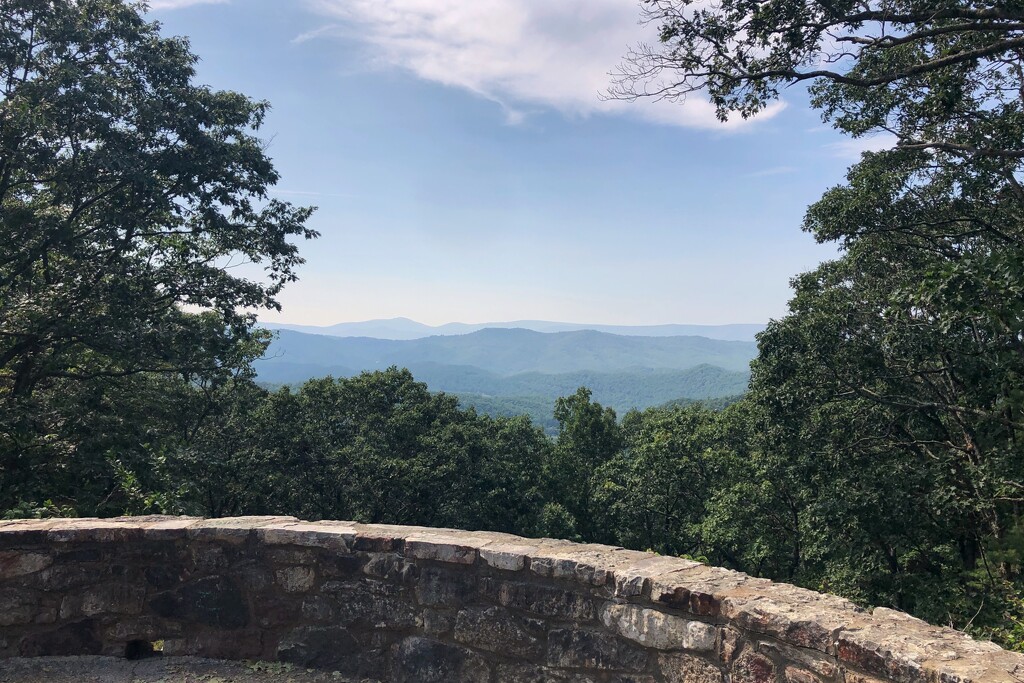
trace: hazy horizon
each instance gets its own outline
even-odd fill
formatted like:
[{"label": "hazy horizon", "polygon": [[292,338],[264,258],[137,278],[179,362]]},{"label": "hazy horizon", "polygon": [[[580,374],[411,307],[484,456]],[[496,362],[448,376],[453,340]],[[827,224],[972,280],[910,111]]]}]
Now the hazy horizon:
[{"label": "hazy horizon", "polygon": [[555,323],[578,325],[589,325],[635,327],[688,326],[701,327],[719,327],[745,325],[767,325],[768,321],[739,321],[720,323],[711,323],[684,321],[673,321],[630,323],[597,321],[593,320],[557,320],[527,317],[508,319],[462,320],[445,320],[437,322],[428,322],[404,315],[377,317],[354,320],[337,320],[326,324],[301,322],[287,319],[263,320],[261,315],[260,324],[288,325],[298,325],[312,327],[330,327],[335,325],[401,321],[411,322],[430,327],[442,327],[448,325],[480,325],[524,322]]},{"label": "hazy horizon", "polygon": [[595,323],[575,323],[560,321],[526,320],[488,321],[477,323],[451,322],[439,325],[429,325],[404,317],[387,319],[376,319],[363,321],[341,322],[325,326],[316,326],[279,322],[260,322],[269,329],[297,331],[307,334],[337,337],[360,337],[395,340],[410,340],[436,336],[466,335],[490,329],[521,329],[541,333],[563,333],[589,331],[627,337],[699,337],[727,341],[754,341],[757,334],[765,329],[765,323],[735,323],[719,325],[682,324],[676,323],[649,325],[622,325]]}]

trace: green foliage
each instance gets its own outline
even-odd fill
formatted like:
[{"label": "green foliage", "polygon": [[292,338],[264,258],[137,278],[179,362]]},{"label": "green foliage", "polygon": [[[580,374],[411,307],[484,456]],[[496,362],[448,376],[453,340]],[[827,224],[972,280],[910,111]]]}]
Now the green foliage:
[{"label": "green foliage", "polygon": [[712,398],[699,399],[687,398],[678,398],[661,404],[655,407],[666,409],[679,408],[695,405],[699,405],[712,410],[718,411],[723,410],[743,400],[745,394],[728,395]]},{"label": "green foliage", "polygon": [[[264,351],[268,334],[253,328],[253,308],[277,308],[276,295],[302,262],[292,238],[316,236],[304,225],[312,211],[266,198],[278,176],[255,135],[268,106],[232,92],[215,91],[193,83],[195,58],[184,39],[160,37],[157,25],[144,22],[138,5],[115,0],[56,1],[14,0],[0,6],[0,69],[5,75],[0,96],[0,342],[0,510],[45,497],[46,490],[60,491],[74,507],[100,512],[122,494],[133,497],[137,509],[170,506],[170,500],[148,499],[151,485],[132,462],[152,438],[131,424],[130,416],[172,408],[168,400],[151,391],[157,383],[213,385],[250,372],[249,363]],[[265,265],[264,279],[246,280],[221,265],[234,258]]]},{"label": "green foliage", "polygon": [[703,552],[704,548],[699,527],[705,515],[706,498],[715,487],[717,460],[714,453],[715,419],[705,408],[695,407],[672,410],[649,410],[642,413],[632,412],[622,422],[626,446],[605,464],[598,473],[599,486],[595,495],[606,515],[601,526],[606,530],[614,530],[617,541],[630,547],[649,548],[661,554],[679,555]]},{"label": "green foliage", "polygon": [[575,518],[561,503],[549,502],[542,507],[538,524],[538,534],[545,537],[580,541],[582,539],[577,530]]},{"label": "green foliage", "polygon": [[[240,311],[277,306],[274,297],[301,261],[289,236],[314,237],[303,225],[311,211],[264,198],[277,177],[260,141],[249,133],[262,123],[268,105],[231,92],[220,92],[192,84],[195,60],[185,40],[160,37],[156,25],[144,23],[136,6],[114,1],[52,2],[16,0],[0,10],[0,68],[8,75],[0,99],[2,154],[0,158],[0,216],[6,236],[0,247],[0,312],[4,321],[0,360],[5,386],[13,396],[27,396],[47,379],[116,376],[151,370],[183,371],[193,375],[214,373],[238,340],[252,338],[252,315]],[[233,255],[266,265],[267,282],[249,281],[213,264]],[[209,310],[214,320],[181,312],[181,303]]]},{"label": "green foliage", "polygon": [[[632,55],[617,86],[618,95],[635,97],[651,79],[670,84],[657,94],[672,98],[706,88],[721,117],[756,114],[771,104],[783,86],[809,80],[813,104],[833,126],[854,136],[886,132],[896,137],[894,149],[866,155],[849,172],[846,184],[829,190],[807,213],[804,229],[841,247],[841,257],[795,279],[790,314],[761,333],[748,400],[754,435],[748,474],[718,498],[726,503],[734,491],[757,496],[751,513],[728,504],[716,512],[725,540],[743,517],[755,544],[771,550],[757,571],[844,594],[862,602],[903,608],[927,619],[997,636],[1017,645],[1023,554],[1016,539],[1024,484],[1024,396],[1020,388],[1024,370],[1024,195],[1019,182],[1024,152],[1019,6],[988,2],[941,6],[916,0],[857,3],[794,3],[783,0],[728,0],[708,6],[685,0],[646,0],[647,18],[660,26],[662,45]],[[774,537],[764,520],[776,519]]]},{"label": "green foliage", "polygon": [[542,502],[542,468],[551,446],[547,438],[525,418],[489,418],[459,408],[456,398],[429,392],[424,384],[415,382],[408,371],[392,369],[383,372],[365,373],[353,378],[310,380],[295,391],[285,388],[270,394],[250,385],[230,396],[230,406],[201,428],[194,453],[180,460],[180,479],[189,482],[189,498],[209,514],[293,514],[312,519],[326,518],[499,530],[532,534]]},{"label": "green foliage", "polygon": [[21,501],[9,509],[5,511],[0,519],[10,520],[15,519],[43,519],[59,517],[75,517],[74,510],[65,506],[64,507],[56,505],[52,500],[47,500],[41,505],[35,502],[25,501]]},{"label": "green foliage", "polygon": [[[682,350],[746,365],[749,349],[693,340],[629,340],[591,332],[549,336],[501,329],[479,333],[494,342],[485,353],[470,337],[387,343],[397,360],[437,373],[439,353],[462,358],[467,394],[532,362],[533,377],[502,377],[513,397],[530,381],[559,394],[552,411],[558,434],[552,441],[526,417],[484,416],[395,368],[267,391],[253,382],[252,364],[269,342],[246,311],[269,306],[300,260],[289,237],[313,235],[303,225],[310,211],[265,199],[276,175],[253,134],[267,105],[192,85],[194,58],[184,40],[161,38],[134,6],[113,0],[66,2],[18,0],[0,8],[0,61],[8,76],[0,107],[0,354],[0,510],[5,518],[162,512],[219,515],[271,513],[543,534],[683,555],[844,595],[865,604],[892,606],[1024,650],[1024,389],[1024,193],[1019,184],[1024,145],[1020,98],[1020,7],[983,5],[936,7],[914,0],[884,5],[735,0],[699,6],[686,0],[646,0],[650,18],[661,23],[662,50],[633,56],[638,78],[674,69],[668,97],[706,86],[721,114],[753,114],[771,103],[782,84],[814,79],[813,101],[833,124],[855,136],[885,129],[898,136],[898,148],[864,156],[847,178],[808,210],[805,229],[842,247],[841,257],[795,279],[789,315],[762,333],[747,396],[717,405],[672,405],[629,412],[624,418],[570,381],[620,386],[615,400],[631,400],[622,376],[585,370],[608,365],[684,395],[677,375],[623,366],[624,350],[642,347],[666,360]],[[373,340],[312,340],[331,362],[381,355]],[[268,265],[267,280],[251,283],[213,265],[235,254]],[[544,376],[569,357],[582,375]],[[718,385],[723,374],[695,368],[701,387]]]},{"label": "green foliage", "polygon": [[987,593],[988,613],[983,616],[982,611],[986,608],[985,603],[975,614],[965,629],[977,638],[991,639],[1009,649],[1024,653],[1024,596],[1024,585],[1008,583],[1001,584],[997,591]]},{"label": "green foliage", "polygon": [[556,443],[546,468],[550,489],[550,497],[560,503],[566,514],[560,521],[588,540],[598,539],[602,534],[598,505],[593,492],[599,481],[596,475],[599,468],[614,457],[622,445],[621,431],[614,411],[591,401],[591,392],[583,386],[572,395],[556,400],[554,415],[560,426]]},{"label": "green foliage", "polygon": [[471,408],[482,414],[494,417],[503,417],[526,416],[535,425],[541,428],[545,434],[552,437],[558,434],[558,422],[553,416],[553,400],[537,396],[497,396],[459,393],[454,395],[458,398],[461,405]]}]

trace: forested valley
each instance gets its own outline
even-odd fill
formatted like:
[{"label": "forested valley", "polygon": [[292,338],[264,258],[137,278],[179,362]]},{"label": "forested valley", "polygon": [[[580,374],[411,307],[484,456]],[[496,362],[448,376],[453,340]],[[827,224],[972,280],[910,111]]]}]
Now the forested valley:
[{"label": "forested valley", "polygon": [[[1024,650],[1024,234],[1021,165],[1024,158],[1024,9],[1001,3],[796,3],[785,0],[726,0],[709,7],[680,0],[647,0],[646,17],[660,27],[661,43],[629,56],[613,94],[630,100],[657,76],[667,98],[706,92],[722,117],[757,114],[789,83],[810,82],[812,102],[827,122],[854,136],[884,131],[896,139],[891,149],[863,154],[846,179],[808,209],[804,227],[815,239],[839,244],[841,256],[795,278],[790,312],[761,333],[746,396],[721,410],[697,404],[615,414],[583,388],[555,402],[556,438],[550,438],[526,417],[485,417],[396,368],[269,391],[255,384],[253,366],[272,339],[255,325],[255,311],[277,308],[280,289],[297,279],[312,210],[268,197],[278,177],[258,133],[268,104],[195,84],[195,57],[185,39],[165,37],[134,5],[117,0],[10,0],[0,6],[0,402],[0,516],[163,514],[279,514],[507,531],[608,543],[688,557],[889,607]],[[222,265],[236,254],[266,268],[266,280],[249,280]]]}]

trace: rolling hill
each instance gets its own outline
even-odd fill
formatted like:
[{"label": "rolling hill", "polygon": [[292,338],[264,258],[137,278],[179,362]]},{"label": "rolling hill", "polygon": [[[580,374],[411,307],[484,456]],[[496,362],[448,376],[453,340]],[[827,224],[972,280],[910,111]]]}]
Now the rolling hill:
[{"label": "rolling hill", "polygon": [[344,338],[282,330],[256,368],[259,380],[267,385],[298,384],[310,378],[328,375],[344,377],[392,366],[405,367],[433,390],[456,394],[464,404],[491,415],[526,414],[549,431],[553,428],[552,412],[555,398],[571,394],[582,385],[591,389],[595,400],[620,412],[670,403],[714,399],[744,393],[749,377],[748,365],[755,352],[754,343],[717,340],[700,337],[629,337],[592,331],[543,333],[522,329],[486,329],[465,335],[407,340],[386,340],[360,337]]},{"label": "rolling hill", "polygon": [[715,340],[693,336],[665,337],[630,337],[592,331],[543,333],[522,329],[502,329],[494,328],[456,336],[437,336],[414,340],[390,340],[362,337],[334,337],[281,330],[265,356],[256,366],[260,375],[274,372],[271,366],[285,364],[365,370],[383,369],[393,365],[412,368],[429,363],[459,366],[470,366],[501,375],[535,372],[551,374],[584,371],[613,372],[646,368],[681,370],[705,364],[733,371],[746,371],[757,350],[753,342]]}]

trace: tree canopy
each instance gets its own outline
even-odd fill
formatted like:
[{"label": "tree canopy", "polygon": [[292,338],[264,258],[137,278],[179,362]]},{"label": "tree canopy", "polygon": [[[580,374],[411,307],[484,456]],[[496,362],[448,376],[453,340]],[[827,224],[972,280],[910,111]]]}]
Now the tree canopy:
[{"label": "tree canopy", "polygon": [[642,0],[643,20],[658,25],[660,45],[642,45],[629,54],[619,73],[611,94],[628,98],[650,96],[678,99],[693,93],[707,93],[723,119],[734,112],[746,117],[756,114],[780,96],[780,89],[801,82],[812,82],[813,104],[843,128],[857,134],[879,127],[899,135],[902,146],[930,147],[969,154],[1020,157],[1022,149],[1014,137],[994,137],[994,123],[1019,115],[1020,50],[1024,47],[1024,8],[1003,2],[937,3],[915,0],[840,2],[769,0],[725,0],[710,5],[692,0]]},{"label": "tree canopy", "polygon": [[660,45],[640,47],[628,57],[613,91],[615,96],[681,98],[699,91],[708,93],[721,118],[757,115],[787,87],[805,83],[824,120],[852,136],[888,134],[895,140],[890,149],[866,154],[850,169],[846,184],[833,188],[808,209],[803,227],[821,241],[837,241],[842,256],[794,279],[790,314],[761,334],[750,394],[755,470],[777,490],[775,508],[795,500],[793,523],[778,538],[792,549],[792,562],[768,571],[808,585],[838,591],[867,603],[892,605],[940,622],[1001,624],[1007,633],[1021,623],[1021,504],[1024,500],[1024,407],[1021,381],[1024,371],[1024,193],[1019,182],[1024,151],[1024,9],[1011,3],[819,2],[728,0],[711,5],[683,0],[646,0],[644,17],[660,27]]},{"label": "tree canopy", "polygon": [[[158,26],[143,19],[140,5],[116,0],[11,0],[0,11],[0,217],[6,235],[0,247],[0,374],[10,396],[27,396],[48,379],[82,379],[150,371],[173,371],[208,375],[232,363],[234,343],[251,337],[252,309],[278,307],[274,296],[291,280],[301,259],[291,237],[315,237],[305,223],[312,211],[268,198],[268,190],[278,179],[261,141],[252,134],[263,121],[268,104],[193,83],[196,58],[185,39],[161,37]],[[264,265],[265,279],[246,279],[225,268],[234,258]]]},{"label": "tree canopy", "polygon": [[[305,223],[313,211],[272,199],[268,193],[278,177],[257,132],[269,105],[237,94],[195,84],[195,58],[186,39],[161,37],[158,25],[142,18],[143,5],[116,0],[11,0],[0,7],[0,272],[0,485],[11,477],[22,480],[32,468],[47,469],[76,446],[65,438],[74,428],[76,410],[61,399],[85,390],[119,391],[116,379],[143,373],[175,374],[189,382],[221,382],[245,368],[265,347],[265,335],[253,329],[254,309],[279,307],[274,296],[294,277],[301,260],[294,240],[317,236]],[[229,268],[244,261],[263,268],[262,275],[246,278]]]}]

